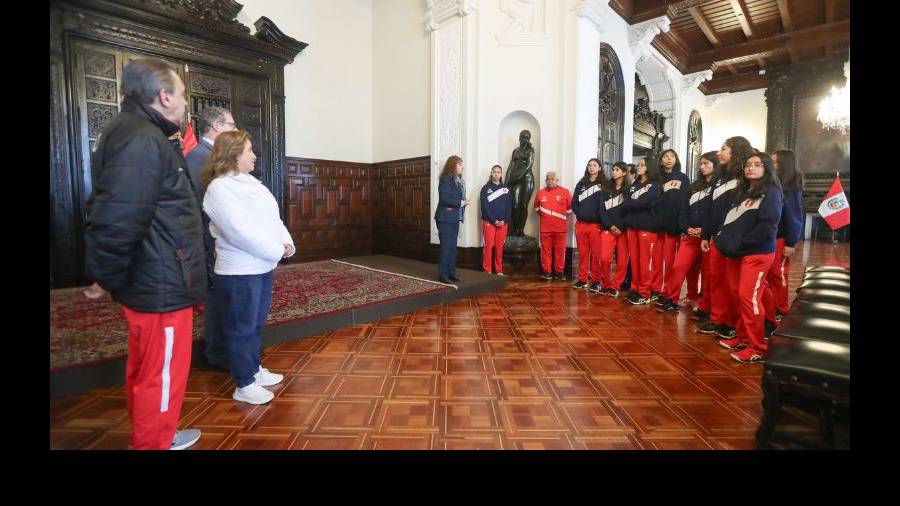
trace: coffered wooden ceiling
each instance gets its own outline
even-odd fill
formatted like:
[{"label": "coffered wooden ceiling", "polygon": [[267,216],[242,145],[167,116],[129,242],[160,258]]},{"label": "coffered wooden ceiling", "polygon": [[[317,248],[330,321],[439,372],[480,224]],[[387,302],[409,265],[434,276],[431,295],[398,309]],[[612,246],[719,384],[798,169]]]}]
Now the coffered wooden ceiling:
[{"label": "coffered wooden ceiling", "polygon": [[698,88],[705,94],[742,91],[767,87],[767,79],[761,72],[798,63],[846,55],[850,45],[850,0],[695,0],[679,1],[657,0],[610,0],[609,5],[631,24],[666,15],[671,19],[670,31],[656,35],[652,45],[684,74],[712,70],[714,78],[701,84]]}]

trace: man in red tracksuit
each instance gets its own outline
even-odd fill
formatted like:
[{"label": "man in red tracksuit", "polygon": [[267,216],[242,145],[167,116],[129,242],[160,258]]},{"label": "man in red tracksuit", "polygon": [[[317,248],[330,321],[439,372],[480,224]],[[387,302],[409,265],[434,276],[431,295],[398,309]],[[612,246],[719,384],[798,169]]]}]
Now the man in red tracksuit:
[{"label": "man in red tracksuit", "polygon": [[555,171],[551,171],[546,174],[546,187],[538,191],[535,197],[534,205],[535,211],[540,215],[540,236],[542,273],[541,278],[547,280],[556,279],[565,280],[564,268],[567,226],[568,217],[571,212],[571,193],[567,189],[557,185],[557,177]]}]

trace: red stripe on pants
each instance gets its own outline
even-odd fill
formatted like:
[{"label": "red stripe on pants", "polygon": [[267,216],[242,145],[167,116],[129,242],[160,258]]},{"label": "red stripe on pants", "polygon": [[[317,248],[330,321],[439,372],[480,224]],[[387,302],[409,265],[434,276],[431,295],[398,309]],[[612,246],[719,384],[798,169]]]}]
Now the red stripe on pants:
[{"label": "red stripe on pants", "polygon": [[677,248],[680,242],[681,235],[670,235],[664,232],[658,232],[658,246],[655,252],[654,265],[659,267],[654,272],[652,281],[651,290],[660,293],[666,288],[664,282],[674,263]]},{"label": "red stripe on pants", "polygon": [[710,257],[708,252],[701,252],[700,275],[700,282],[701,286],[700,291],[700,295],[696,306],[702,311],[706,313],[710,312],[711,289],[710,284],[709,261]]},{"label": "red stripe on pants", "polygon": [[564,272],[566,232],[548,232],[550,233],[541,232],[540,236],[541,246],[541,258],[542,272],[561,274]]},{"label": "red stripe on pants", "polygon": [[[687,236],[681,242],[670,272],[666,276],[664,296],[670,300],[677,303],[681,290],[682,285],[687,277],[689,272],[698,268],[701,261],[700,239],[698,238]],[[694,290],[696,298],[696,276],[694,282]]]},{"label": "red stripe on pants", "polygon": [[766,254],[750,255],[735,260],[728,258],[728,265],[729,281],[737,285],[737,302],[739,318],[736,328],[737,335],[748,341],[751,348],[756,352],[764,355],[767,350],[767,344],[764,338],[764,323],[766,312],[764,297],[766,290],[766,276],[775,257],[775,252]]},{"label": "red stripe on pants", "polygon": [[493,257],[493,263],[497,273],[503,273],[503,267],[502,263],[503,255],[503,248],[508,230],[508,224],[498,227],[483,219],[482,224],[484,241],[483,254],[483,268],[485,272],[492,273],[491,262]]},{"label": "red stripe on pants", "polygon": [[767,282],[772,295],[775,309],[783,314],[788,311],[788,288],[790,265],[791,259],[783,257],[784,243],[784,239],[780,237],[777,241],[775,256],[771,267],[767,275]]},{"label": "red stripe on pants", "polygon": [[713,323],[726,325],[733,328],[736,323],[737,313],[733,302],[734,294],[730,289],[727,274],[727,259],[715,246],[714,241],[710,240],[709,266],[710,306],[710,319]]},{"label": "red stripe on pants", "polygon": [[[608,230],[601,231],[601,260],[600,267],[601,285],[605,288],[612,288],[616,290],[620,289],[627,272],[627,266],[629,259],[627,233],[622,233],[617,236]],[[614,252],[616,257],[615,264],[615,278],[611,274],[611,270]]]},{"label": "red stripe on pants", "polygon": [[128,325],[128,350],[126,370],[126,387],[129,417],[132,427],[131,448],[166,450],[170,448],[180,416],[191,360],[193,313],[190,307],[176,311],[164,313],[141,313],[122,306]]},{"label": "red stripe on pants", "polygon": [[589,277],[591,282],[595,283],[600,282],[600,273],[601,241],[600,237],[601,227],[599,223],[582,222],[576,221],[575,226],[576,240],[579,253],[578,270],[578,281],[588,281]]},{"label": "red stripe on pants", "polygon": [[657,267],[654,261],[654,250],[658,245],[658,233],[637,229],[630,229],[627,231],[628,239],[628,248],[631,259],[632,275],[632,286],[642,297],[646,298],[650,295],[652,279],[654,271]]}]

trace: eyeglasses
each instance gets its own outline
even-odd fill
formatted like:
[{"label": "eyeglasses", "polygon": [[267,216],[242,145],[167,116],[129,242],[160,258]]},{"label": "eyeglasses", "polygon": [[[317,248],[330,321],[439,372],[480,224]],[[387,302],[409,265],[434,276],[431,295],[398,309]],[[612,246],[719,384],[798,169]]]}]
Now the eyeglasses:
[{"label": "eyeglasses", "polygon": [[222,124],[223,125],[230,126],[236,128],[236,123],[234,122],[219,121],[218,123]]}]

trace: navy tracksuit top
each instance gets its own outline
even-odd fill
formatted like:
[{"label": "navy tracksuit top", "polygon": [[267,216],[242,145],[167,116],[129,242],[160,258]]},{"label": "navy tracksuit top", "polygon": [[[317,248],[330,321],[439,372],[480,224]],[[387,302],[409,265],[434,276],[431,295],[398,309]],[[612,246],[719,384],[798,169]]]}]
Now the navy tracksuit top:
[{"label": "navy tracksuit top", "polygon": [[609,230],[612,226],[616,226],[619,230],[624,232],[627,228],[625,224],[625,208],[624,204],[629,196],[628,186],[624,185],[620,190],[614,190],[604,189],[601,194],[601,220],[604,229]]},{"label": "navy tracksuit top", "polygon": [[626,213],[625,220],[626,227],[648,231],[657,231],[657,221],[655,209],[661,199],[661,190],[659,182],[641,182],[636,179],[629,188],[629,196],[623,204]]},{"label": "navy tracksuit top", "polygon": [[656,209],[658,221],[658,230],[663,231],[670,235],[680,235],[683,231],[680,227],[680,217],[690,196],[689,186],[690,182],[687,176],[679,170],[674,169],[668,173],[663,173],[661,184],[662,195],[661,200]]},{"label": "navy tracksuit top", "polygon": [[508,223],[512,221],[511,210],[511,201],[509,189],[505,184],[490,181],[482,187],[480,195],[481,211],[482,220],[487,221],[492,224],[496,221],[500,220]]},{"label": "navy tracksuit top", "polygon": [[776,247],[776,236],[779,222],[781,218],[784,197],[778,186],[772,184],[764,195],[756,199],[743,199],[732,203],[720,228],[715,235],[715,245],[724,256],[731,258],[737,258],[749,255],[773,253]]},{"label": "navy tracksuit top", "polygon": [[790,247],[794,247],[799,240],[804,221],[804,216],[802,206],[802,191],[800,188],[786,191],[784,195],[784,205],[781,218],[778,227],[777,238],[784,238],[784,245]]},{"label": "navy tracksuit top", "polygon": [[682,208],[679,218],[679,225],[681,232],[686,233],[687,228],[703,228],[708,214],[711,208],[712,201],[711,197],[712,193],[712,185],[711,185],[702,190],[691,192],[687,202]]},{"label": "navy tracksuit top", "polygon": [[601,215],[600,211],[602,204],[602,186],[599,182],[599,176],[595,183],[587,182],[579,182],[575,188],[572,197],[572,210],[579,222],[601,223]]},{"label": "navy tracksuit top", "polygon": [[705,226],[702,227],[701,238],[707,240],[714,236],[721,226],[730,207],[733,202],[733,195],[738,182],[737,178],[718,178],[712,185],[711,206],[708,213]]}]

